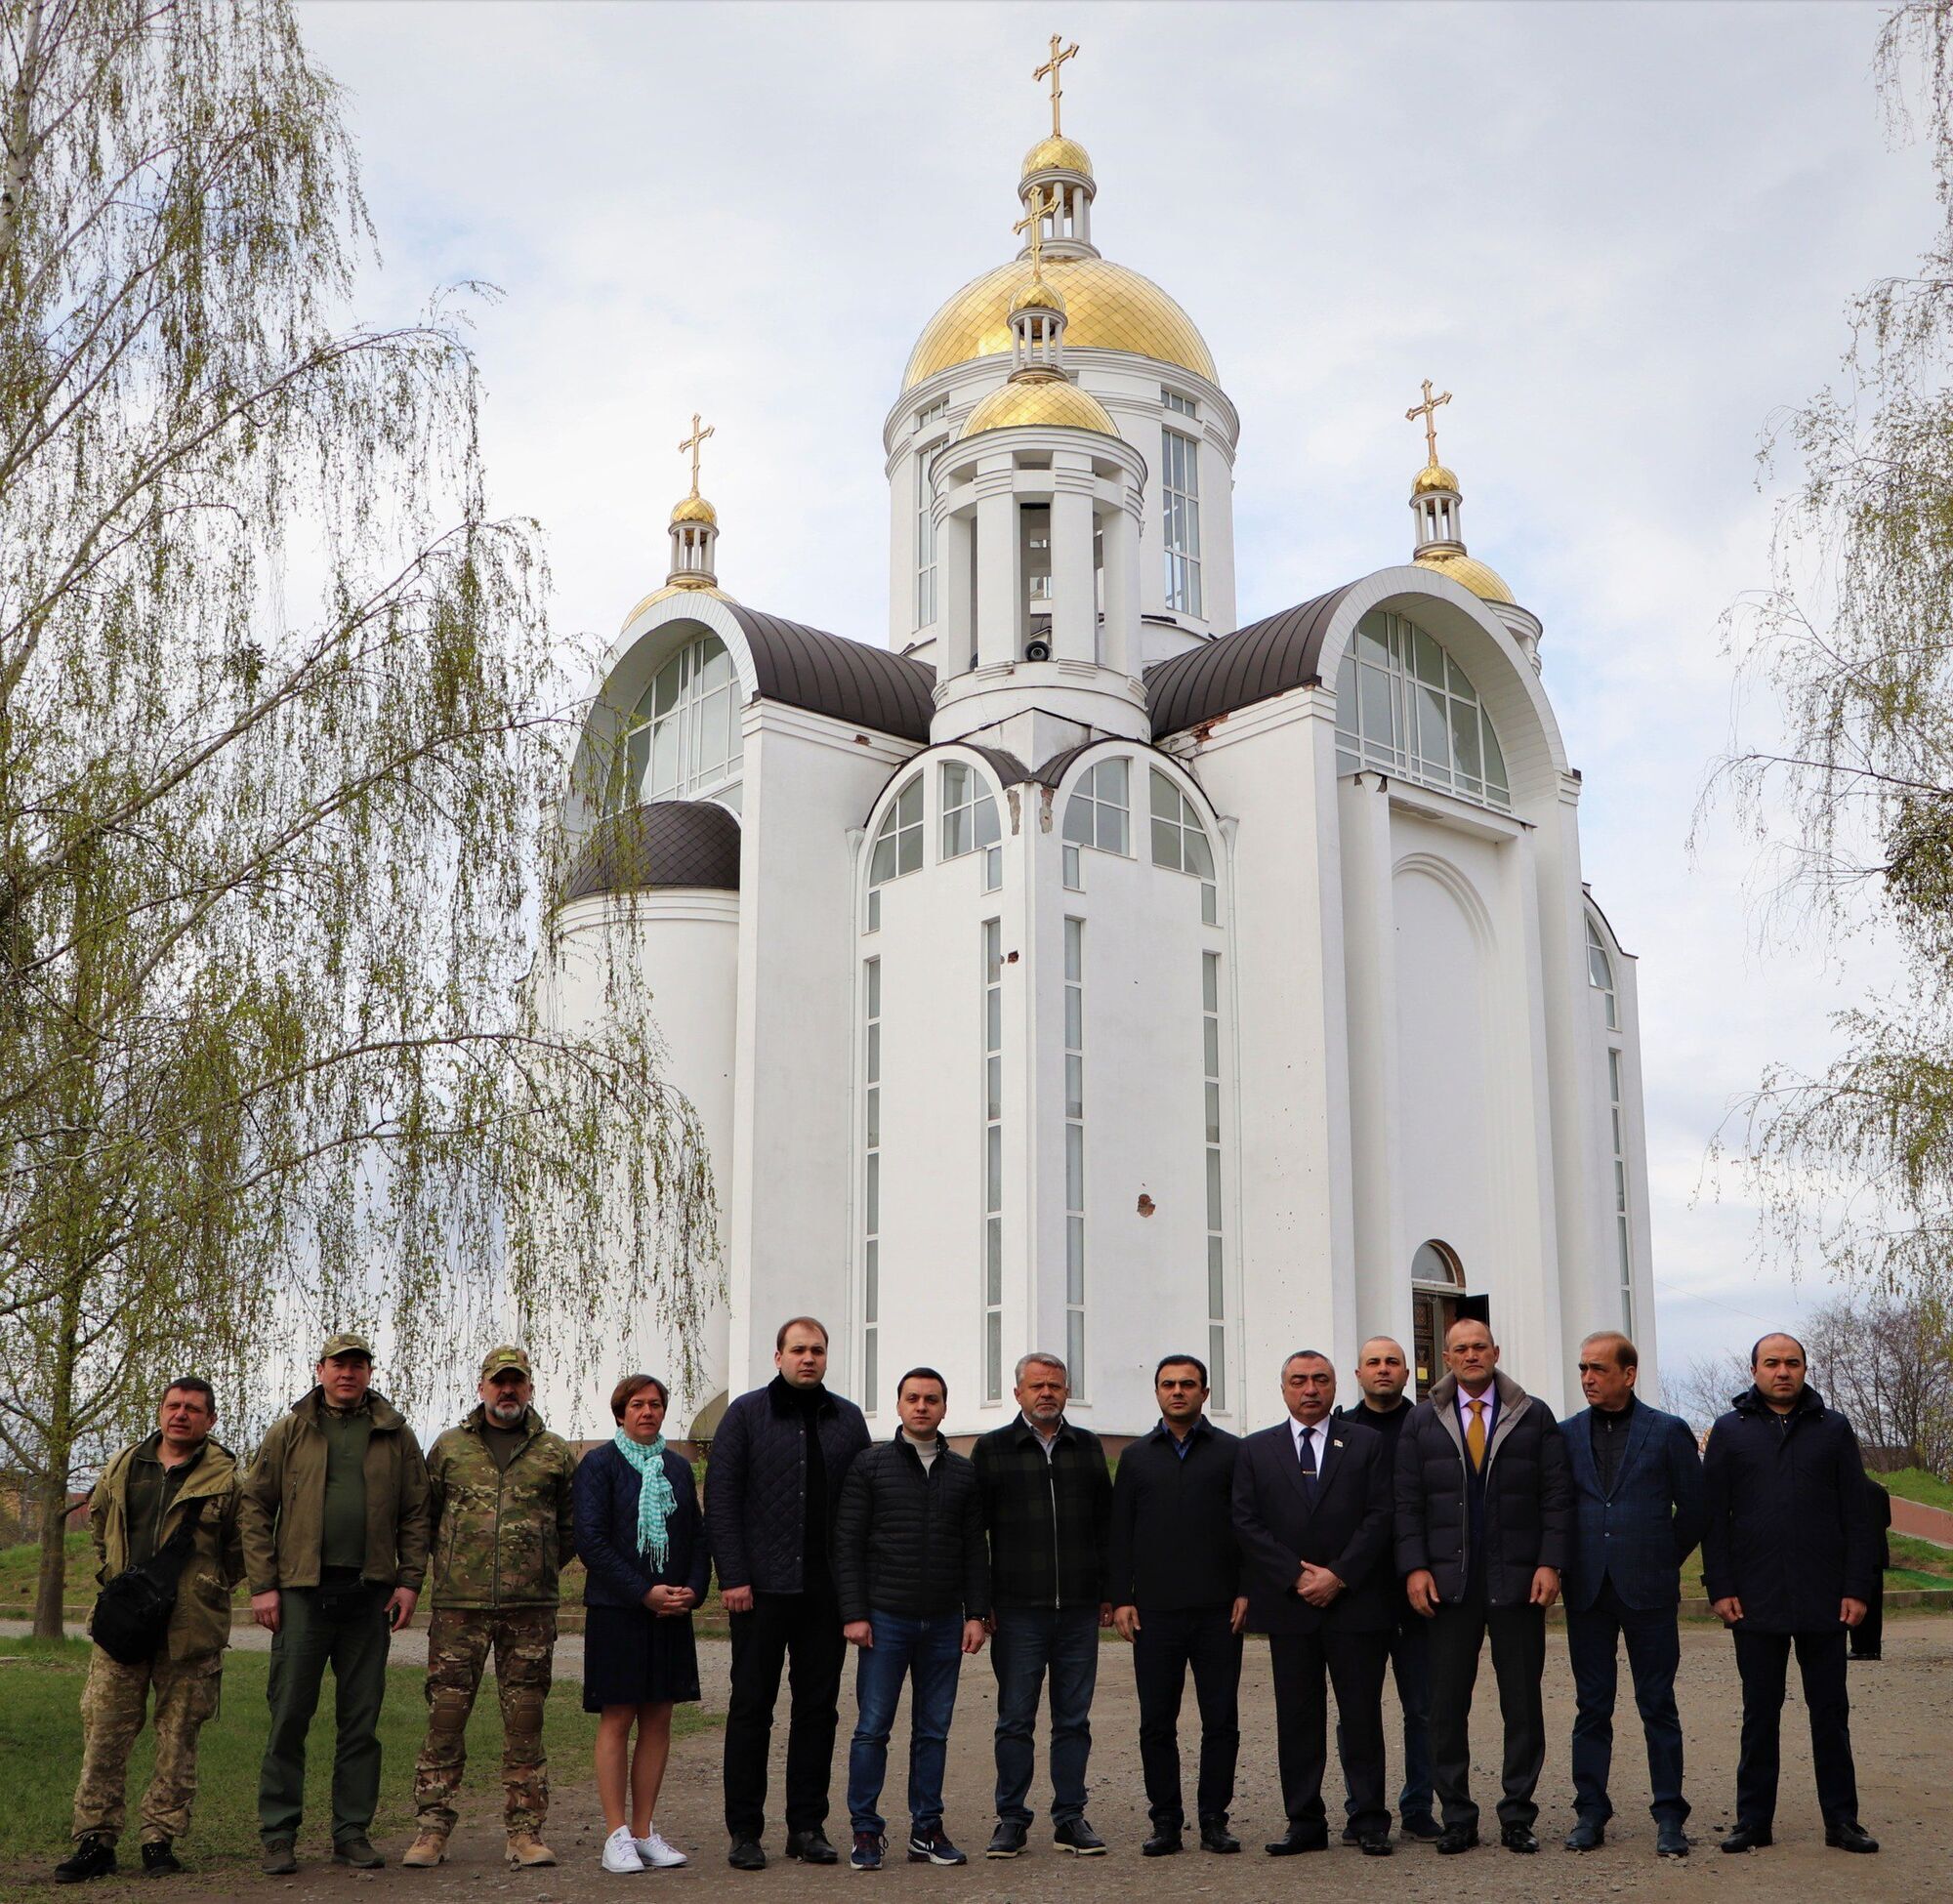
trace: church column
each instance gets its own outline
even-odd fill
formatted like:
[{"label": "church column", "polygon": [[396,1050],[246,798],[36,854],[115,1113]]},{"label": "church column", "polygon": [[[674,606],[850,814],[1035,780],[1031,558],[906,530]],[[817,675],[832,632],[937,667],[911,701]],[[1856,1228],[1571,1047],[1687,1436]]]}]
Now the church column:
[{"label": "church column", "polygon": [[1104,622],[1098,654],[1101,665],[1125,675],[1139,674],[1138,628],[1140,611],[1138,579],[1140,527],[1131,509],[1117,506],[1099,518],[1102,541]]},{"label": "church column", "polygon": [[1060,660],[1093,663],[1097,658],[1096,600],[1093,550],[1093,499],[1089,459],[1059,452],[1054,455],[1054,491],[1051,504],[1052,627],[1054,655]]},{"label": "church column", "polygon": [[976,544],[975,614],[978,667],[1005,666],[1018,659],[1021,594],[1018,508],[1014,489],[1014,462],[1008,454],[980,462],[976,480]]},{"label": "church column", "polygon": [[975,517],[971,511],[963,510],[945,517],[940,527],[938,549],[938,587],[941,591],[942,639],[937,661],[938,682],[968,671],[976,647],[973,562]]}]

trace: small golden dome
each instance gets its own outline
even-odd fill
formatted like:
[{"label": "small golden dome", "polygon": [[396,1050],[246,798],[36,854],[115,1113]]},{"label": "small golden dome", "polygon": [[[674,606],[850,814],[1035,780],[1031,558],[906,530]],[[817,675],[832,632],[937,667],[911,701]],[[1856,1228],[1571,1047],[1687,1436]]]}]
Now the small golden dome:
[{"label": "small golden dome", "polygon": [[1009,310],[1012,315],[1033,309],[1051,310],[1062,315],[1067,311],[1063,296],[1052,284],[1040,277],[1034,277],[1022,284],[1010,300]]},{"label": "small golden dome", "polygon": [[1444,465],[1431,464],[1420,471],[1414,480],[1411,493],[1414,498],[1434,491],[1444,490],[1462,494],[1456,475]]},{"label": "small golden dome", "polygon": [[1505,581],[1488,565],[1463,553],[1434,550],[1414,557],[1414,564],[1433,572],[1446,575],[1482,600],[1492,602],[1512,604],[1516,600]]},{"label": "small golden dome", "polygon": [[694,494],[681,500],[673,509],[670,520],[675,525],[684,522],[697,522],[717,526],[717,516],[713,506],[704,498]]},{"label": "small golden dome", "polygon": [[[1200,333],[1181,307],[1162,289],[1138,272],[1100,258],[1058,259],[1047,255],[1043,262],[1044,280],[1064,298],[1067,319],[1065,348],[1125,351],[1219,382],[1214,361]],[[940,307],[920,335],[903,377],[904,392],[946,368],[1012,351],[1008,303],[1023,278],[1024,265],[1013,260],[969,282]]]},{"label": "small golden dome", "polygon": [[1041,141],[1030,148],[1025,156],[1020,173],[1020,180],[1042,171],[1058,169],[1081,174],[1088,178],[1093,176],[1089,154],[1078,142],[1060,135],[1054,135]]},{"label": "small golden dome", "polygon": [[1112,418],[1098,399],[1061,377],[1047,380],[1009,382],[980,400],[966,421],[957,438],[962,441],[985,432],[1024,426],[1074,428],[1117,437],[1118,432]]}]

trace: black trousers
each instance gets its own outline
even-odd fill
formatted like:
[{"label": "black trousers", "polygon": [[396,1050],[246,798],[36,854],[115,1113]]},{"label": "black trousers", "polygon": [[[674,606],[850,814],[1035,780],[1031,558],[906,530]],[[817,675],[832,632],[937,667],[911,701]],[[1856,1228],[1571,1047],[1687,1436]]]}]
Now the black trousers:
[{"label": "black trousers", "polygon": [[1849,1651],[1852,1657],[1877,1657],[1881,1654],[1885,1591],[1885,1578],[1882,1570],[1876,1577],[1873,1594],[1868,1601],[1865,1618],[1858,1627],[1849,1630]]},{"label": "black trousers", "polygon": [[753,1612],[728,1615],[731,1645],[730,1688],[724,1741],[725,1824],[733,1839],[762,1838],[766,1821],[767,1773],[774,1711],[783,1665],[788,1668],[791,1705],[785,1773],[785,1821],[788,1832],[819,1829],[827,1818],[841,1676],[846,1652],[838,1604],[831,1582],[797,1595],[756,1593]]},{"label": "black trousers", "polygon": [[1789,1659],[1795,1648],[1808,1716],[1814,1774],[1821,1815],[1827,1827],[1857,1822],[1858,1804],[1849,1736],[1847,1680],[1847,1629],[1794,1635],[1750,1633],[1738,1626],[1733,1635],[1743,1696],[1743,1715],[1737,1783],[1737,1820],[1740,1825],[1770,1827],[1775,1810],[1780,1762],[1780,1726]]},{"label": "black trousers", "polygon": [[1476,1828],[1479,1813],[1470,1795],[1469,1718],[1482,1643],[1489,1634],[1504,1728],[1503,1792],[1496,1810],[1501,1826],[1532,1827],[1539,1811],[1533,1797],[1545,1757],[1546,1737],[1541,1687],[1545,1657],[1545,1614],[1539,1605],[1489,1608],[1481,1587],[1475,1586],[1461,1601],[1439,1604],[1432,1622],[1430,1655],[1430,1728],[1434,1786],[1443,1825]]},{"label": "black trousers", "polygon": [[1225,1824],[1231,1809],[1239,1743],[1238,1691],[1243,1650],[1242,1638],[1230,1631],[1230,1603],[1168,1611],[1142,1607],[1133,1652],[1140,1716],[1140,1750],[1149,1812],[1156,1829],[1172,1832],[1184,1828],[1178,1728],[1186,1673],[1191,1670],[1201,1728],[1196,1804],[1198,1821]]},{"label": "black trousers", "polygon": [[1385,1796],[1385,1750],[1381,1699],[1389,1646],[1389,1633],[1325,1633],[1276,1634],[1269,1636],[1272,1683],[1276,1712],[1278,1765],[1285,1812],[1291,1828],[1324,1829],[1325,1811],[1321,1791],[1327,1748],[1327,1708],[1324,1674],[1334,1688],[1351,1809],[1350,1822],[1361,1836],[1382,1835],[1389,1831],[1391,1814]]}]

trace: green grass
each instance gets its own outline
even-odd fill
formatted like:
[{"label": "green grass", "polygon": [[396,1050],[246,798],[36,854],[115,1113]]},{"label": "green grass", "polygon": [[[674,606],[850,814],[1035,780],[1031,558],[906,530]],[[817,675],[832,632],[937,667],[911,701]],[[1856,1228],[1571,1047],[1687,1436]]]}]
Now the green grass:
[{"label": "green grass", "polygon": [[[43,1880],[66,1847],[81,1741],[78,1705],[90,1650],[84,1641],[46,1642],[0,1638],[0,1762],[7,1766],[7,1803],[0,1806],[0,1894],[17,1895],[12,1885]],[[199,1872],[254,1867],[258,1845],[255,1800],[262,1748],[269,1655],[232,1650],[226,1659],[222,1709],[200,1735],[198,1800],[182,1854]],[[411,1819],[410,1773],[424,1736],[425,1711],[422,1669],[401,1667],[392,1671],[379,1731],[386,1760],[375,1838],[399,1835]],[[546,1713],[545,1741],[559,1786],[589,1777],[597,1719],[581,1711],[581,1686],[574,1677],[555,1683]],[[464,1813],[500,1807],[500,1715],[491,1684],[485,1684],[469,1728],[469,1760],[461,1807]],[[332,1738],[328,1688],[311,1740],[301,1849],[322,1850],[329,1836]],[[138,1806],[152,1761],[151,1739],[145,1731],[131,1758],[123,1870],[136,1863]],[[683,1737],[714,1724],[696,1704],[678,1707],[674,1733]]]},{"label": "green grass", "polygon": [[[0,1548],[0,1618],[31,1618],[36,1593],[40,1552],[38,1543]],[[71,1532],[64,1537],[67,1566],[64,1598],[69,1607],[93,1603],[95,1560],[88,1534]]]},{"label": "green grass", "polygon": [[1891,1494],[1925,1505],[1953,1511],[1953,1483],[1920,1469],[1907,1469],[1875,1476]]}]

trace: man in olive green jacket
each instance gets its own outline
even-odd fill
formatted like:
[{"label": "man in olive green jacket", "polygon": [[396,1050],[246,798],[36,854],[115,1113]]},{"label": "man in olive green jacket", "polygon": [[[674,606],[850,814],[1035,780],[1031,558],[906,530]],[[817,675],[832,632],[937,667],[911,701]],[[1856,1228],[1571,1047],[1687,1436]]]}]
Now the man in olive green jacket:
[{"label": "man in olive green jacket", "polygon": [[357,1334],[340,1333],[326,1340],[316,1367],[318,1386],[272,1425],[241,1485],[240,1523],[254,1618],[273,1635],[268,1691],[271,1721],[258,1790],[263,1871],[271,1876],[296,1871],[295,1842],[301,1820],[307,1736],[328,1663],[335,1678],[337,1729],[332,1794],[334,1861],[369,1869],[384,1863],[368,1838],[378,1796],[381,1751],[376,1728],[384,1695],[390,1635],[411,1620],[428,1558],[430,1504],[426,1463],[409,1426],[371,1387],[372,1346]]},{"label": "man in olive green jacket", "polygon": [[542,1838],[550,1793],[542,1734],[545,1705],[552,1680],[561,1567],[573,1552],[572,1476],[576,1458],[564,1440],[548,1431],[532,1407],[532,1367],[522,1348],[504,1345],[491,1349],[480,1364],[478,1407],[435,1441],[428,1457],[434,1526],[428,1670],[429,1727],[414,1778],[418,1833],[401,1862],[420,1869],[439,1865],[456,1820],[454,1801],[465,1767],[465,1730],[492,1647],[504,1728],[503,1776],[508,1863],[519,1868],[552,1865],[557,1861]]},{"label": "man in olive green jacket", "polygon": [[196,1522],[187,1558],[177,1577],[177,1598],[162,1644],[150,1659],[126,1665],[95,1646],[82,1698],[83,1760],[73,1807],[74,1851],[54,1872],[56,1883],[76,1883],[115,1873],[114,1844],[124,1825],[127,1765],[153,1687],[154,1767],[141,1806],[141,1855],[145,1876],[181,1872],[172,1844],[187,1827],[195,1792],[198,1734],[218,1708],[224,1649],[229,1645],[230,1594],[244,1572],[238,1530],[238,1475],[231,1453],[209,1436],[216,1419],[212,1387],[198,1376],[170,1382],[159,1404],[157,1433],[116,1455],[105,1468],[89,1501],[90,1531],[99,1560],[98,1585],[152,1558],[192,1515]]}]

